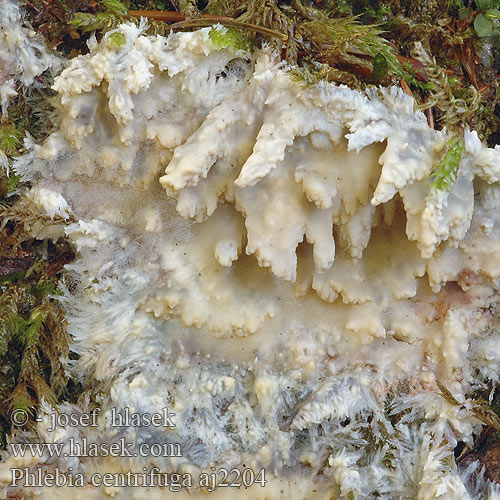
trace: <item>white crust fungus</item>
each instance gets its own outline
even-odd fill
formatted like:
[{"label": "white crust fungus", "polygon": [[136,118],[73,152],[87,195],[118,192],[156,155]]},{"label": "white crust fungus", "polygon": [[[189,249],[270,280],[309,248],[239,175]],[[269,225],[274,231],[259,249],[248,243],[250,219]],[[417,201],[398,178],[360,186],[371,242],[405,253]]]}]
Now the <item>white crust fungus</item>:
[{"label": "white crust fungus", "polygon": [[[72,59],[53,85],[59,96],[60,127],[42,144],[27,143],[28,153],[16,160],[15,169],[35,184],[29,196],[52,216],[72,217],[65,228],[79,255],[68,268],[77,278],[76,290],[63,296],[79,368],[101,389],[101,412],[98,429],[78,428],[79,436],[110,441],[124,437],[136,447],[143,443],[180,443],[183,457],[154,457],[125,461],[100,457],[71,464],[83,472],[141,470],[144,465],[197,475],[212,468],[246,467],[266,470],[268,485],[242,489],[219,488],[213,497],[265,499],[354,498],[468,498],[465,481],[452,461],[457,439],[467,441],[481,427],[470,406],[454,407],[437,394],[436,379],[462,401],[473,384],[499,379],[499,332],[492,312],[498,303],[497,287],[500,276],[500,150],[485,147],[474,132],[465,132],[465,153],[451,190],[429,194],[433,168],[445,152],[448,133],[429,128],[423,114],[413,110],[413,100],[395,88],[360,92],[329,84],[302,86],[268,49],[249,52],[214,45],[209,33],[221,26],[163,37],[142,35],[143,25],[124,24],[118,27],[127,42],[122,46],[91,40],[88,54]],[[125,498],[197,498],[204,493],[196,486],[180,492],[125,488],[36,490],[40,498],[103,498],[113,494]],[[142,427],[117,430],[108,424],[112,407],[150,414],[168,406],[176,415],[175,429]],[[42,424],[37,430],[42,441],[50,441],[51,434]],[[62,457],[44,467],[68,467]],[[60,429],[57,440],[71,437]],[[12,456],[3,467],[17,463]]]}]

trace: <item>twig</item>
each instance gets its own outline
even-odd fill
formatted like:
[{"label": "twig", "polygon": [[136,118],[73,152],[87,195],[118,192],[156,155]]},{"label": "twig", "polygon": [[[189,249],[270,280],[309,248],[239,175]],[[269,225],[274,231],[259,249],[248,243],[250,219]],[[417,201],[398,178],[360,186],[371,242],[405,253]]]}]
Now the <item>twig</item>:
[{"label": "twig", "polygon": [[409,86],[405,80],[401,79],[400,81],[401,87],[404,93],[411,97],[415,99],[413,94]]},{"label": "twig", "polygon": [[217,22],[221,24],[246,29],[259,33],[267,35],[287,41],[288,36],[279,32],[260,26],[234,20],[229,18],[219,17],[220,18],[204,19],[194,19],[177,23],[170,26],[171,29],[178,29],[210,26]]},{"label": "twig", "polygon": [[456,55],[461,63],[474,87],[479,90],[479,85],[477,80],[476,71],[476,66],[474,61],[473,52],[471,48],[470,43],[464,44],[455,50]]},{"label": "twig", "polygon": [[[141,10],[130,10],[128,14],[132,17],[138,18],[143,17],[165,22],[179,22],[185,20],[185,16],[183,13],[175,11],[163,11]],[[232,19],[221,16],[211,15],[207,14],[203,14],[203,18],[208,19]]]},{"label": "twig", "polygon": [[[424,111],[425,114],[430,128],[434,129],[434,120],[433,116],[432,107],[427,107]],[[429,98],[428,94],[425,99],[424,103],[427,103],[429,99]]]},{"label": "twig", "polygon": [[128,14],[133,17],[145,17],[165,22],[172,21],[177,21],[168,27],[171,30],[210,26],[216,23],[246,29],[286,41],[288,37],[287,35],[268,28],[235,20],[229,17],[210,15],[204,15],[202,19],[194,19],[186,20],[182,13],[171,11],[164,12],[160,11],[151,11],[131,10]]},{"label": "twig", "polygon": [[432,108],[426,108],[424,112],[426,116],[428,124],[430,128],[434,129],[434,120],[432,110]]}]

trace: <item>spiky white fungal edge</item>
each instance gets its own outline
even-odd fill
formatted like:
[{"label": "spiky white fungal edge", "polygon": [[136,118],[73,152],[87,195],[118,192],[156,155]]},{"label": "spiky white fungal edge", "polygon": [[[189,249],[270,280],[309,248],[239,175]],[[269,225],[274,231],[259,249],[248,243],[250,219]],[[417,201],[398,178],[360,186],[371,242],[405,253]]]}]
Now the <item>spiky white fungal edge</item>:
[{"label": "spiky white fungal edge", "polygon": [[0,102],[3,114],[7,113],[9,102],[17,93],[16,87],[18,83],[26,87],[33,84],[36,77],[40,75],[49,68],[56,71],[60,68],[62,62],[61,58],[50,52],[45,45],[43,38],[35,33],[23,20],[21,9],[17,2],[10,0],[0,0]]}]

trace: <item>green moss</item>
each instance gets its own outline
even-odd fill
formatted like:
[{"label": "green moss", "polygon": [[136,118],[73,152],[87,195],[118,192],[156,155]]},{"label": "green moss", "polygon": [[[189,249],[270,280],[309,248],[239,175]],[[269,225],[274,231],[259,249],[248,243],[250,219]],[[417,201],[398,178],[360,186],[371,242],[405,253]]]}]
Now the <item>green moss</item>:
[{"label": "green moss", "polygon": [[13,174],[8,177],[7,182],[7,191],[9,194],[16,190],[21,180],[21,176],[19,175]]},{"label": "green moss", "polygon": [[82,33],[100,30],[106,31],[116,27],[122,22],[121,18],[112,13],[103,13],[91,14],[78,12],[70,22],[71,26],[83,32]]},{"label": "green moss", "polygon": [[294,80],[299,82],[306,86],[317,84],[322,81],[325,82],[333,82],[343,84],[353,88],[362,88],[362,83],[352,73],[334,68],[327,64],[313,63],[305,62],[299,67],[292,68],[292,73]]},{"label": "green moss", "polygon": [[373,67],[372,71],[373,79],[376,84],[380,83],[383,79],[387,75],[389,67],[386,57],[383,53],[379,52],[373,59],[372,65]]},{"label": "green moss", "polygon": [[342,71],[349,71],[366,84],[375,83],[389,84],[392,79],[405,80],[408,84],[421,89],[427,89],[430,85],[417,79],[414,71],[400,62],[393,48],[387,40],[382,37],[383,31],[376,25],[362,25],[355,16],[335,18],[313,13],[317,18],[300,24],[297,29],[304,39],[308,40],[315,52],[314,57],[323,62]]},{"label": "green moss", "polygon": [[69,245],[62,240],[55,243],[49,241],[43,243],[32,239],[26,229],[36,221],[43,224],[43,216],[33,212],[25,198],[12,196],[14,202],[0,204],[0,225],[2,229],[0,240],[0,399],[6,403],[0,406],[0,443],[5,443],[5,435],[10,432],[10,413],[19,408],[31,415],[28,425],[33,423],[33,417],[42,399],[54,405],[66,393],[69,382],[65,363],[69,356],[69,335],[66,330],[63,313],[54,297],[58,292],[60,277],[58,273],[64,264],[74,257]]},{"label": "green moss", "polygon": [[10,402],[10,409],[12,412],[21,410],[29,415],[33,415],[33,412],[36,406],[26,387],[24,383],[20,383],[14,390],[9,398]]},{"label": "green moss", "polygon": [[380,36],[381,31],[370,34],[368,33],[357,41],[358,47],[374,58],[381,58],[385,59],[387,70],[395,76],[407,82],[409,85],[426,90],[431,88],[430,84],[418,80],[414,71],[410,65],[405,65],[401,64],[389,43],[385,39]]},{"label": "green moss", "polygon": [[118,0],[102,0],[101,4],[106,10],[107,11],[121,17],[124,17],[128,15],[128,10],[126,6],[121,2]]},{"label": "green moss", "polygon": [[222,28],[217,27],[210,30],[209,35],[210,39],[214,45],[218,48],[229,48],[235,50],[241,50],[248,51],[251,49],[251,45],[246,38],[242,36],[238,30],[234,28]]},{"label": "green moss", "polygon": [[10,412],[20,408],[32,415],[42,399],[55,403],[65,390],[68,380],[64,363],[69,354],[69,336],[65,329],[62,312],[52,296],[57,286],[58,277],[48,275],[48,261],[38,260],[27,270],[4,276],[0,285],[0,356],[2,363],[0,374],[0,394],[8,404],[0,408],[0,414],[7,423]]},{"label": "green moss", "polygon": [[125,45],[126,41],[126,37],[124,33],[120,31],[117,31],[108,35],[106,39],[106,43],[105,41],[107,47],[113,49],[117,49],[122,46]]},{"label": "green moss", "polygon": [[[99,6],[102,11],[101,12],[93,13],[77,12],[69,23],[70,25],[84,33],[88,32],[101,30],[105,32],[118,26],[128,15],[128,9],[123,3],[118,0],[102,0]],[[116,47],[119,47],[119,40],[114,40],[117,42]]]},{"label": "green moss", "polygon": [[21,144],[21,141],[24,136],[24,130],[15,127],[15,125],[9,123],[7,124],[0,125],[0,150],[2,150],[8,155],[14,155],[18,149]]},{"label": "green moss", "polygon": [[434,167],[432,176],[431,191],[445,191],[449,190],[455,181],[459,170],[459,164],[465,152],[465,145],[463,140],[458,137],[452,137],[447,144],[447,149],[439,163]]},{"label": "green moss", "polygon": [[134,0],[130,2],[129,8],[132,10],[155,10],[162,11],[175,10],[175,7],[167,0]]}]

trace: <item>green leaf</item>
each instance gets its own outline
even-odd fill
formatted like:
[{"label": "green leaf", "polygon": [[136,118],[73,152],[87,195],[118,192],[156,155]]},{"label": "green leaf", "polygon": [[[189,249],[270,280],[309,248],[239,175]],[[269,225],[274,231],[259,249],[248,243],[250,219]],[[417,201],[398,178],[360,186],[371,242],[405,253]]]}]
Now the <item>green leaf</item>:
[{"label": "green leaf", "polygon": [[491,19],[500,19],[500,10],[496,9],[488,9],[485,13],[486,16]]},{"label": "green leaf", "polygon": [[458,137],[452,137],[447,144],[447,150],[438,164],[434,168],[433,179],[431,183],[431,191],[445,191],[449,190],[455,181],[459,170],[459,164],[465,152],[465,146],[463,140]]},{"label": "green leaf", "polygon": [[492,24],[491,20],[487,18],[484,14],[480,13],[476,17],[474,21],[474,27],[479,37],[486,37],[492,35]]},{"label": "green leaf", "polygon": [[102,5],[106,6],[106,10],[118,16],[124,17],[128,15],[128,10],[126,6],[121,2],[118,0],[102,0]]},{"label": "green leaf", "polygon": [[465,7],[459,9],[459,19],[463,20],[467,18],[471,14],[471,10]]},{"label": "green leaf", "polygon": [[491,1],[489,0],[476,0],[476,3],[479,10],[485,10],[489,8],[490,6]]}]

